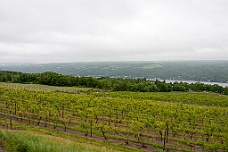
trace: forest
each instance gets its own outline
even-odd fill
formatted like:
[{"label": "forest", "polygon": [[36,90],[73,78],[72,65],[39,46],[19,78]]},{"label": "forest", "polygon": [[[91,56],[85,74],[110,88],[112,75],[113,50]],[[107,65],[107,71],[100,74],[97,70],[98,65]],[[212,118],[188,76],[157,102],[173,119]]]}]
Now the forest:
[{"label": "forest", "polygon": [[131,78],[118,78],[102,77],[98,78],[90,77],[84,77],[59,74],[55,72],[31,73],[27,73],[8,71],[0,71],[0,82],[24,83],[41,84],[55,86],[69,86],[67,87],[74,86],[87,87],[96,88],[114,91],[121,91],[144,92],[162,92],[181,91],[185,92],[187,91],[191,91],[204,92],[202,91],[213,92],[228,95],[228,87],[223,87],[216,84],[212,85],[198,82],[189,84],[185,82],[166,83],[166,81],[152,80],[148,80],[145,78],[139,78],[135,79]]}]

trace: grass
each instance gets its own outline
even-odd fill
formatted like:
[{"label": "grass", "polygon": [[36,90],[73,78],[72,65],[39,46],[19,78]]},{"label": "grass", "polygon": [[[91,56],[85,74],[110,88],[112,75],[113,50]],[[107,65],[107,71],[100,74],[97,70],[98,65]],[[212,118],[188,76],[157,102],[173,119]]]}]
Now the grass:
[{"label": "grass", "polygon": [[47,135],[36,132],[29,131],[23,130],[0,130],[0,142],[4,143],[5,150],[11,152],[105,152],[110,151],[114,152],[116,151],[103,146],[97,146],[87,143],[79,143],[74,141],[76,140],[72,140],[55,136]]},{"label": "grass", "polygon": [[23,89],[39,91],[53,91],[70,92],[87,91],[91,90],[91,88],[75,87],[64,87],[52,86],[36,84],[28,84],[14,83],[0,82],[0,87],[14,88],[19,89]]},{"label": "grass", "polygon": [[[0,151],[1,149],[1,145],[4,145],[6,152],[120,152],[118,151],[127,152],[139,152],[143,150],[126,147],[118,144],[114,144],[109,141],[102,141],[94,139],[90,139],[85,137],[72,134],[48,128],[43,128],[27,124],[22,124],[15,122],[13,122],[14,129],[18,130],[12,130],[0,129]],[[157,151],[161,150],[158,147],[156,150]]]}]

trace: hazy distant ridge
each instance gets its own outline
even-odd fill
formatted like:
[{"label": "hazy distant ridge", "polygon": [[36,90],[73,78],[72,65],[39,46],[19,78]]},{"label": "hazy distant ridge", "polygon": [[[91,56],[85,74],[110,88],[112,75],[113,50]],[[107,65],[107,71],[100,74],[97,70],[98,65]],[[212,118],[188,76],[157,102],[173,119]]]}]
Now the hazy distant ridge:
[{"label": "hazy distant ridge", "polygon": [[39,73],[47,71],[51,71],[63,74],[79,76],[84,76],[101,77],[105,76],[112,77],[121,77],[142,78],[140,77],[151,79],[162,79],[185,80],[205,81],[220,82],[228,82],[228,61],[187,61],[185,62],[88,62],[82,63],[84,62],[74,63],[62,63],[40,64],[10,64],[12,65],[2,64],[0,66],[0,70],[5,70],[25,72],[32,73]]}]

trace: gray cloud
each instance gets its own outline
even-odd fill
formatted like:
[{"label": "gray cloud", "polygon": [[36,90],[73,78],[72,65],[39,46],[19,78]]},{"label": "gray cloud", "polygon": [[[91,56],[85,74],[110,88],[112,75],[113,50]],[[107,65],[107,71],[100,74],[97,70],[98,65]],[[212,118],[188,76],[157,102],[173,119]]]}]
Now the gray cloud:
[{"label": "gray cloud", "polygon": [[0,2],[0,62],[66,62],[89,61],[109,61],[136,60],[140,61],[147,60],[178,60],[182,59],[207,60],[228,60],[228,19],[227,17],[228,11],[226,7],[228,4],[227,0],[213,0],[209,1],[205,0],[175,0],[171,1],[167,0],[145,0],[141,1],[133,0],[72,0],[63,1],[59,0],[40,1],[32,0],[4,0]]}]

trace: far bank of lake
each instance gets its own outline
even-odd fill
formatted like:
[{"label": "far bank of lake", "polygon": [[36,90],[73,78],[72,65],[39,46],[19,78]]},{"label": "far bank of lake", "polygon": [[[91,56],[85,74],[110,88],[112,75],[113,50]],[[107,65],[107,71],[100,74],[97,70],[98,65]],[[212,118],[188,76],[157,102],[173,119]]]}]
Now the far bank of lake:
[{"label": "far bank of lake", "polygon": [[[181,80],[165,80],[167,83],[173,82],[171,83],[178,82],[186,82],[190,84],[193,83],[197,83],[198,82],[211,85],[218,84],[220,86],[224,87],[228,87],[228,83],[213,82],[209,82],[199,81],[195,81]],[[162,81],[163,81],[163,80],[159,80]]]}]

